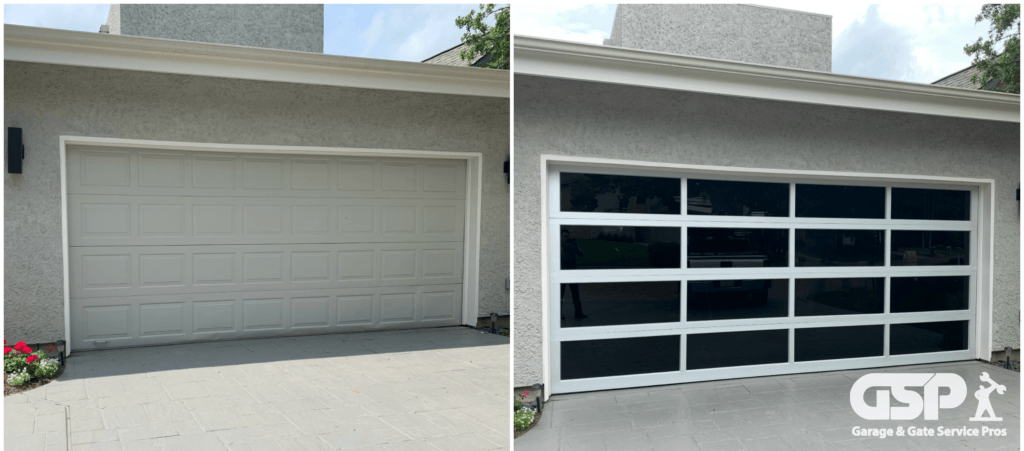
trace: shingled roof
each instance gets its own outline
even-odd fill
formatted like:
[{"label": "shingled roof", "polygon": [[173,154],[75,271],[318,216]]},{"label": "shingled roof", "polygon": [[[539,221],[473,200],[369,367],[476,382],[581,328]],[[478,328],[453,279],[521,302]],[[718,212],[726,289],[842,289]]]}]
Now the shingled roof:
[{"label": "shingled roof", "polygon": [[952,74],[932,83],[934,85],[947,86],[965,89],[981,89],[983,85],[970,82],[973,75],[981,75],[979,71],[973,66],[971,66],[962,70]]},{"label": "shingled roof", "polygon": [[474,66],[482,62],[487,55],[479,55],[470,62],[464,61],[460,56],[460,52],[464,49],[470,48],[462,42],[452,47],[422,61],[423,63],[444,65],[453,66]]}]

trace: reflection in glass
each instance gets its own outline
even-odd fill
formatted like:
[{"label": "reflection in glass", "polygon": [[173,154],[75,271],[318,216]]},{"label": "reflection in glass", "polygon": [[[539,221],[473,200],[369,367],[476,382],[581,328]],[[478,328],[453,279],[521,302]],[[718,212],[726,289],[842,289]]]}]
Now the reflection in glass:
[{"label": "reflection in glass", "polygon": [[687,214],[694,215],[754,216],[789,216],[789,184],[779,183],[745,182],[688,179],[687,202]]},{"label": "reflection in glass", "polygon": [[857,266],[884,266],[884,232],[877,230],[833,230],[797,229],[795,233],[796,239],[796,267]]},{"label": "reflection in glass", "polygon": [[696,334],[687,334],[687,345],[686,370],[754,365],[788,362],[788,329],[766,330]]},{"label": "reflection in glass", "polygon": [[735,280],[689,281],[687,285],[687,321],[700,321],[757,318],[784,317],[788,316],[788,279],[762,279],[760,280]]},{"label": "reflection in glass", "polygon": [[795,296],[795,316],[822,316],[860,314],[875,314],[884,312],[884,278],[824,278],[820,279],[796,279]]},{"label": "reflection in glass", "polygon": [[941,276],[939,277],[893,277],[890,281],[890,311],[894,313],[959,310],[968,310],[969,276]]},{"label": "reflection in glass", "polygon": [[795,328],[794,358],[796,362],[882,356],[884,352],[884,325],[868,325],[864,326],[805,328]]},{"label": "reflection in glass", "polygon": [[680,268],[680,239],[681,231],[679,227],[579,226],[564,226],[561,232],[561,270],[586,269]]},{"label": "reflection in glass", "polygon": [[901,324],[891,324],[890,329],[890,355],[898,355],[950,351],[964,350],[968,349],[968,339],[969,321],[958,321]]},{"label": "reflection in glass", "polygon": [[561,342],[561,380],[667,372],[680,370],[680,335],[675,335],[662,336]]},{"label": "reflection in glass", "polygon": [[668,281],[666,282],[630,282],[561,284],[561,328],[617,325],[674,322],[680,321],[680,281]]},{"label": "reflection in glass", "polygon": [[970,219],[970,191],[926,189],[892,188],[892,219],[929,220],[947,220],[966,221]]},{"label": "reflection in glass", "polygon": [[572,173],[562,172],[560,176],[561,186],[561,211],[582,212],[676,214],[680,214],[681,178],[646,177],[596,174]]},{"label": "reflection in glass", "polygon": [[723,228],[691,228],[687,228],[688,244],[688,268],[777,267],[788,267],[788,229],[745,229]]},{"label": "reflection in glass", "polygon": [[825,185],[796,184],[796,217],[815,218],[844,218],[885,219],[885,187]]},{"label": "reflection in glass", "polygon": [[968,265],[969,237],[969,231],[920,231],[892,230],[891,235],[891,266],[898,266]]}]

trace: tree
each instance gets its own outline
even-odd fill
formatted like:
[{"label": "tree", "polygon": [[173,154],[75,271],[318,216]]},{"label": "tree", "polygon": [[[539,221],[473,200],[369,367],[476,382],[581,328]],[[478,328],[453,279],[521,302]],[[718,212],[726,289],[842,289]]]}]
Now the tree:
[{"label": "tree", "polygon": [[[460,52],[460,57],[466,61],[471,61],[474,57],[482,55],[490,55],[489,59],[481,64],[481,67],[506,70],[510,69],[511,54],[510,33],[510,9],[508,5],[498,7],[494,4],[481,4],[479,12],[472,10],[465,16],[461,16],[456,19],[456,25],[461,29],[466,30],[462,38],[464,44],[468,47]],[[487,25],[484,20],[493,15],[496,23],[492,26]]]},{"label": "tree", "polygon": [[[976,16],[976,23],[986,20],[991,21],[988,40],[979,39],[973,44],[966,45],[964,49],[965,53],[974,57],[972,63],[979,72],[972,77],[973,84],[986,85],[981,89],[1015,93],[1020,94],[1020,4],[987,4],[982,7],[981,13]],[[1004,45],[1001,53],[996,47],[1001,41]],[[992,79],[995,83],[985,83]]]}]

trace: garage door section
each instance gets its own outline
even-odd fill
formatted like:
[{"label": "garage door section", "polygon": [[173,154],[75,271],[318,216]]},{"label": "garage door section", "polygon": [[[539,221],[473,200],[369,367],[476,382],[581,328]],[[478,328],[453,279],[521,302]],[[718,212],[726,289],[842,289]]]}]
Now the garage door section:
[{"label": "garage door section", "polygon": [[977,187],[868,182],[839,178],[804,180],[769,176],[738,176],[551,166],[549,173],[549,294],[553,393],[561,393],[768,375],[973,359],[978,264]]},{"label": "garage door section", "polygon": [[466,188],[465,163],[461,161],[197,152],[69,146],[67,156],[68,210],[72,346],[77,350],[227,339],[461,324]]}]

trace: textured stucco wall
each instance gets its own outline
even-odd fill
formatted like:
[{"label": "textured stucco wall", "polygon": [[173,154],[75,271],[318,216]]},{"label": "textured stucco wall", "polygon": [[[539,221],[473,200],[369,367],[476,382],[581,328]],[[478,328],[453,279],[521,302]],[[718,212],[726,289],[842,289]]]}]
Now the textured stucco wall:
[{"label": "textured stucco wall", "polygon": [[120,4],[111,4],[108,14],[107,22],[109,34],[121,34],[120,19]]},{"label": "textured stucco wall", "polygon": [[515,122],[514,127],[515,171],[514,242],[515,288],[515,348],[514,385],[521,386],[542,382],[540,154],[614,158],[640,161],[764,168],[838,171],[989,178],[996,179],[996,204],[994,349],[1020,345],[1019,316],[1020,289],[1019,230],[1020,207],[1014,196],[1019,184],[1019,124],[993,122],[863,110],[549,79],[519,75],[515,77]]},{"label": "textured stucco wall", "polygon": [[662,4],[658,5],[620,4],[617,9],[612,32],[606,45],[726,60],[821,71],[831,72],[832,32],[831,16],[749,5],[707,4]]},{"label": "textured stucco wall", "polygon": [[480,314],[509,313],[509,294],[503,283],[509,272],[509,188],[502,167],[509,150],[509,103],[507,99],[346,88],[149,73],[10,62],[5,62],[5,127],[22,127],[27,151],[22,175],[5,174],[4,180],[5,212],[5,333],[8,339],[43,342],[64,338],[59,155],[59,135],[238,144],[317,146],[423,150],[483,153],[483,180],[480,296]]},{"label": "textured stucco wall", "polygon": [[[171,4],[113,4],[107,18],[112,33],[135,36],[269,48],[318,53],[323,53],[324,23],[324,8],[322,4],[293,4],[283,5],[261,4]],[[118,25],[114,32],[115,9]]]}]

